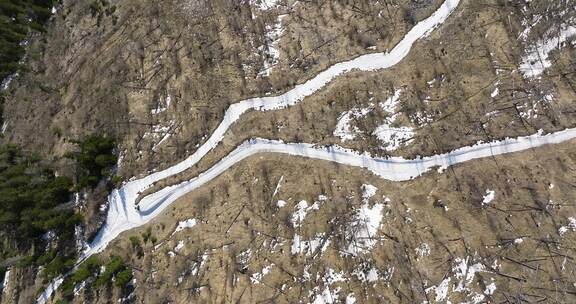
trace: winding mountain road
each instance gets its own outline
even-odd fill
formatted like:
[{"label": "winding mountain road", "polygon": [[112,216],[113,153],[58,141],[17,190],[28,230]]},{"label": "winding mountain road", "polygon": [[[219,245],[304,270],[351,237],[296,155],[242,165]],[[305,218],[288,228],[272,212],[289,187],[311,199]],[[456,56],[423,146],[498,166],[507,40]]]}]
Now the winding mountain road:
[{"label": "winding mountain road", "polygon": [[[113,190],[109,197],[109,209],[106,221],[93,241],[80,258],[79,263],[88,257],[105,249],[108,244],[123,232],[146,224],[162,212],[172,203],[187,193],[209,182],[237,163],[257,153],[279,153],[340,163],[346,165],[365,168],[386,179],[397,181],[405,181],[419,176],[435,167],[446,167],[474,159],[521,151],[548,144],[555,144],[576,138],[576,129],[570,129],[545,135],[540,134],[464,147],[448,153],[412,160],[400,158],[378,158],[337,147],[316,147],[310,144],[290,143],[264,139],[255,139],[245,142],[205,172],[190,180],[164,188],[141,199],[137,210],[135,203],[138,196],[156,182],[184,171],[197,163],[221,142],[229,127],[249,110],[267,111],[285,108],[296,104],[319,90],[340,75],[354,70],[371,71],[388,68],[400,62],[409,52],[413,44],[443,23],[457,7],[461,0],[447,0],[429,17],[415,25],[390,52],[363,55],[352,60],[335,64],[311,79],[278,96],[250,98],[231,105],[227,110],[222,121],[205,143],[194,153],[185,160],[166,169],[126,183],[121,188]],[[45,303],[62,282],[61,278],[51,283],[37,299],[37,303]]]},{"label": "winding mountain road", "polygon": [[[180,191],[170,191],[178,186],[170,186],[143,198],[139,204],[140,210],[135,209],[135,203],[141,193],[152,186],[158,181],[182,172],[196,164],[222,141],[225,134],[232,124],[240,119],[241,115],[250,110],[268,111],[282,109],[296,104],[319,90],[338,76],[354,70],[369,71],[385,69],[395,65],[406,57],[414,43],[419,39],[426,36],[437,27],[443,23],[458,6],[460,0],[445,0],[441,6],[430,16],[416,24],[389,53],[374,53],[360,56],[351,60],[335,64],[304,83],[296,86],[282,95],[277,96],[250,98],[231,105],[227,110],[222,121],[205,143],[200,146],[190,157],[173,166],[139,179],[127,182],[119,189],[114,190],[109,197],[110,207],[106,222],[84,255],[88,256],[104,249],[108,243],[122,232],[144,224],[184,193]],[[239,151],[254,151],[265,152],[261,144],[263,140],[259,140],[252,144],[248,143],[241,146],[224,160],[229,159],[234,155],[240,155]],[[215,176],[206,172],[220,172],[217,165],[198,177],[205,183]],[[274,152],[282,153],[282,146],[274,145]],[[290,147],[300,147],[288,144],[284,153],[291,153]]]}]

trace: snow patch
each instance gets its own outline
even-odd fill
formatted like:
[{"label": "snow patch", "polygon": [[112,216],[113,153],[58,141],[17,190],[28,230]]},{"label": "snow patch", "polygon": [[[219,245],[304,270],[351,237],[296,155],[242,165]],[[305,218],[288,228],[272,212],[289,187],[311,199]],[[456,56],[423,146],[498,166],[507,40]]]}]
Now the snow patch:
[{"label": "snow patch", "polygon": [[362,196],[363,200],[365,203],[372,197],[373,197],[378,189],[374,186],[369,184],[363,184],[362,186],[363,192]]},{"label": "snow patch", "polygon": [[485,289],[484,294],[487,295],[493,295],[497,288],[495,283],[493,282],[489,284],[488,284]]},{"label": "snow patch", "polygon": [[196,219],[192,218],[182,221],[179,221],[177,226],[172,235],[185,229],[188,229],[194,227],[197,223]]},{"label": "snow patch", "polygon": [[563,226],[559,228],[559,232],[560,236],[562,236],[567,232],[570,230],[573,232],[576,232],[576,218],[572,217],[569,217],[568,220],[568,226]]},{"label": "snow patch", "polygon": [[558,34],[546,40],[542,40],[537,42],[536,46],[531,48],[528,53],[521,58],[521,62],[519,68],[526,78],[532,78],[540,76],[544,71],[546,69],[552,65],[552,63],[549,58],[549,55],[553,50],[562,48],[564,43],[572,36],[576,35],[576,27],[572,26],[567,26],[569,27],[562,28]]},{"label": "snow patch", "polygon": [[469,259],[467,256],[466,259],[457,258],[455,259],[456,265],[453,269],[453,271],[455,274],[456,278],[460,280],[459,284],[453,289],[456,291],[464,291],[469,290],[468,287],[471,284],[477,273],[486,271],[484,265],[480,263],[476,263],[469,266]]},{"label": "snow patch", "polygon": [[[472,284],[477,273],[483,272],[487,272],[486,267],[481,263],[477,263],[470,265],[469,261],[470,261],[469,257],[464,258],[466,259],[458,258],[454,259],[454,264],[452,271],[454,278],[449,276],[445,277],[440,284],[425,289],[426,293],[430,294],[433,290],[435,294],[435,302],[442,302],[447,299],[450,291],[461,293],[466,297],[470,299],[470,303],[482,303],[485,297],[484,294],[477,293],[471,290]],[[484,292],[490,291],[492,287],[488,288],[489,284]],[[453,279],[457,282],[454,284],[450,284]]]},{"label": "snow patch", "polygon": [[280,52],[278,49],[278,44],[284,32],[284,28],[282,24],[282,19],[287,15],[278,15],[276,21],[271,25],[265,25],[265,44],[259,47],[258,50],[262,52],[264,57],[262,69],[259,71],[258,76],[262,77],[266,77],[270,76],[271,71],[276,64],[277,64],[280,57]]},{"label": "snow patch", "polygon": [[345,231],[345,236],[346,240],[349,244],[347,248],[342,252],[346,255],[356,256],[372,249],[376,245],[377,241],[375,237],[381,225],[383,204],[377,203],[371,208],[367,203],[365,203],[361,208],[356,210],[354,218]]},{"label": "snow patch", "polygon": [[416,253],[419,257],[423,257],[428,256],[431,252],[430,246],[426,243],[421,243],[420,246],[415,249]]},{"label": "snow patch", "polygon": [[441,302],[445,300],[447,296],[449,291],[451,278],[447,277],[437,286],[433,286],[426,289],[425,292],[430,294],[431,290],[435,292],[435,300],[437,303]]},{"label": "snow patch", "polygon": [[396,150],[402,146],[407,144],[411,142],[415,134],[413,128],[409,127],[392,127],[388,124],[384,124],[377,127],[373,134],[384,144],[383,149],[387,151],[392,151]]},{"label": "snow patch", "polygon": [[277,6],[279,1],[280,0],[251,0],[250,3],[251,5],[256,6],[261,10],[263,10],[263,11],[271,9]]},{"label": "snow patch", "polygon": [[8,287],[9,282],[10,278],[10,274],[11,270],[9,267],[5,272],[1,288],[3,293],[5,293]]},{"label": "snow patch", "polygon": [[495,191],[488,189],[487,188],[486,193],[483,197],[482,205],[487,205],[491,203],[494,200],[495,196]]},{"label": "snow patch", "polygon": [[62,277],[58,277],[49,284],[39,296],[37,299],[37,303],[42,304],[46,303],[50,298],[53,293],[57,290],[64,280],[64,278]]},{"label": "snow patch", "polygon": [[295,228],[299,227],[304,220],[308,212],[312,210],[318,210],[320,206],[319,202],[315,202],[312,206],[308,206],[308,204],[305,200],[301,200],[295,207],[296,211],[292,214],[291,222],[293,227]]},{"label": "snow patch", "polygon": [[371,266],[367,263],[360,263],[357,268],[353,270],[352,275],[356,276],[359,281],[366,283],[372,283],[378,281],[380,276],[380,273],[378,269],[372,266]]},{"label": "snow patch", "polygon": [[177,252],[181,251],[184,247],[185,245],[183,240],[180,240],[177,244],[174,249],[175,252]]},{"label": "snow patch", "polygon": [[200,261],[195,263],[193,267],[192,266],[191,274],[193,275],[197,275],[198,273],[203,267],[207,261],[209,256],[208,253],[209,252],[204,252],[202,256],[200,257]]},{"label": "snow patch", "polygon": [[495,85],[495,87],[493,91],[490,96],[492,97],[490,98],[494,98],[499,95],[499,86],[498,88],[499,83],[498,81]]},{"label": "snow patch", "polygon": [[348,111],[341,113],[334,131],[333,135],[340,138],[341,142],[343,142],[354,139],[357,135],[361,133],[359,129],[355,126],[351,126],[350,122],[354,119],[358,119],[364,117],[373,110],[372,106],[367,108],[354,108]]},{"label": "snow patch", "polygon": [[304,254],[307,256],[311,256],[317,252],[325,252],[328,247],[330,243],[330,240],[326,238],[326,233],[318,233],[313,239],[307,240],[301,240],[301,236],[295,233],[293,240],[291,248],[291,252],[293,255],[300,254]]},{"label": "snow patch", "polygon": [[395,113],[396,108],[399,102],[399,99],[402,91],[399,89],[394,91],[394,94],[387,99],[383,102],[382,101],[379,105],[382,109],[383,110],[389,114],[394,115]]},{"label": "snow patch", "polygon": [[275,264],[273,264],[263,267],[261,271],[262,272],[256,272],[251,275],[250,279],[253,284],[260,284],[262,280],[271,270],[274,265]]},{"label": "snow patch", "polygon": [[380,107],[389,114],[389,115],[382,124],[375,129],[372,134],[376,136],[383,144],[383,149],[389,151],[393,151],[397,149],[401,146],[410,142],[415,133],[411,127],[402,126],[398,127],[392,127],[392,125],[396,120],[399,115],[396,111],[400,96],[402,90],[396,90],[393,96],[389,97],[385,102],[380,103]]},{"label": "snow patch", "polygon": [[278,182],[276,187],[273,193],[272,198],[274,198],[278,192],[281,186],[281,184],[284,178],[284,176],[282,175]]},{"label": "snow patch", "polygon": [[[408,54],[413,44],[432,29],[443,23],[459,4],[460,0],[446,0],[432,15],[416,24],[394,48],[389,53],[378,53],[363,55],[352,60],[335,64],[304,83],[296,86],[282,95],[275,96],[250,98],[231,105],[227,110],[221,123],[204,143],[191,155],[187,159],[164,170],[156,172],[140,179],[136,179],[124,184],[122,188],[113,190],[108,199],[110,206],[106,222],[98,233],[90,247],[84,253],[84,258],[101,251],[115,238],[122,232],[139,226],[148,222],[184,193],[191,191],[220,173],[232,163],[257,151],[257,145],[248,150],[245,144],[202,175],[190,181],[177,185],[167,187],[155,193],[142,198],[141,203],[144,211],[139,211],[134,208],[134,202],[139,193],[150,187],[157,181],[181,172],[196,164],[209,152],[221,142],[226,132],[232,124],[240,118],[242,114],[252,109],[261,111],[283,109],[301,102],[305,97],[310,96],[326,85],[338,76],[353,70],[372,71],[388,68],[397,64]],[[336,158],[332,152],[325,155],[332,159],[338,159],[342,162],[341,156]],[[289,153],[290,148],[283,147],[280,152]],[[408,178],[418,175],[408,171]],[[297,150],[302,151],[300,146]],[[243,151],[248,153],[237,153]]]},{"label": "snow patch", "polygon": [[168,125],[165,126],[161,125],[153,125],[151,131],[146,132],[142,137],[147,139],[150,138],[154,143],[152,149],[154,151],[164,142],[172,135],[172,130],[175,125],[175,121],[169,121]]}]

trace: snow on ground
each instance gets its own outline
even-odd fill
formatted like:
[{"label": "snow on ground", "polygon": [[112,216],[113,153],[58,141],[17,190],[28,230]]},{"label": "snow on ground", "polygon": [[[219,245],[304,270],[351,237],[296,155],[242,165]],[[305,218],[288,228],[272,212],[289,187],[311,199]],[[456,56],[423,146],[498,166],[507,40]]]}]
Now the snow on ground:
[{"label": "snow on ground", "polygon": [[469,260],[470,260],[469,256],[464,259],[460,258],[456,258],[455,261],[456,265],[453,267],[453,271],[455,274],[456,279],[460,280],[458,284],[454,289],[456,291],[463,291],[467,290],[470,285],[475,277],[476,273],[485,272],[485,267],[482,263],[477,263],[470,265]]},{"label": "snow on ground", "polygon": [[208,259],[209,255],[208,252],[205,252],[201,257],[199,262],[196,262],[192,268],[191,273],[192,275],[196,275],[203,267],[206,263]]},{"label": "snow on ground", "polygon": [[271,270],[274,265],[275,264],[271,264],[271,265],[266,266],[260,271],[262,272],[256,272],[251,275],[250,279],[253,284],[260,284],[262,280]]},{"label": "snow on ground", "polygon": [[243,251],[238,255],[237,256],[238,261],[243,265],[248,265],[249,262],[252,256],[252,250],[253,249],[249,248]]},{"label": "snow on ground", "polygon": [[165,97],[164,101],[158,102],[156,109],[152,109],[151,112],[152,115],[156,115],[166,111],[170,105],[171,101],[171,95],[169,94],[167,94],[166,99]]},{"label": "snow on ground", "polygon": [[313,239],[307,240],[301,240],[301,236],[297,234],[294,235],[294,237],[291,248],[291,253],[294,255],[300,254],[304,254],[308,256],[312,256],[319,251],[321,253],[325,251],[328,247],[331,241],[327,238],[325,233],[318,233]]},{"label": "snow on ground", "polygon": [[[353,70],[370,71],[388,68],[400,62],[409,52],[413,44],[444,22],[458,6],[460,0],[445,0],[441,6],[429,17],[417,23],[389,53],[374,53],[361,56],[351,60],[335,64],[309,80],[278,96],[258,97],[241,101],[230,106],[225,113],[221,123],[203,145],[185,160],[164,170],[153,173],[143,178],[130,181],[118,189],[113,190],[108,199],[110,206],[106,222],[100,230],[92,243],[79,260],[83,260],[89,256],[102,250],[122,232],[142,225],[148,222],[183,194],[196,188],[217,176],[234,163],[257,152],[265,152],[268,148],[281,147],[276,143],[244,144],[205,173],[187,182],[167,187],[151,195],[145,197],[144,212],[139,211],[133,206],[140,193],[153,185],[157,181],[181,172],[197,163],[221,141],[228,128],[244,113],[250,110],[258,110],[262,111],[282,109],[298,103],[322,88],[338,76]],[[348,152],[344,154],[333,148],[329,150],[316,150],[308,145],[282,145],[281,152],[294,154],[310,151],[322,157],[339,158],[341,162],[351,160],[352,165],[358,165],[358,160],[368,159],[366,155],[362,156]],[[37,299],[37,303],[45,303],[62,280],[55,280]],[[389,166],[379,163],[379,171]],[[165,135],[156,146],[166,140],[169,135]],[[420,172],[421,165],[411,164]],[[375,165],[375,159],[370,162]],[[430,169],[422,165],[425,170]],[[452,164],[451,159],[448,164]]]},{"label": "snow on ground", "polygon": [[420,246],[415,249],[416,253],[419,257],[424,257],[430,255],[431,251],[431,250],[430,246],[426,243],[421,243]]},{"label": "snow on ground", "polygon": [[[316,295],[313,304],[321,304],[336,303],[340,303],[339,298],[340,287],[332,288],[333,283],[343,282],[347,280],[346,279],[343,272],[337,272],[330,268],[329,267],[323,278],[323,281],[325,284],[324,288],[321,293]],[[313,289],[319,292],[319,286]]]},{"label": "snow on ground", "polygon": [[75,285],[73,289],[73,292],[74,296],[78,296],[80,295],[80,291],[85,288],[86,282],[87,281],[82,281],[82,282]]},{"label": "snow on ground", "polygon": [[38,297],[37,299],[37,303],[45,304],[50,298],[51,296],[58,288],[62,283],[64,279],[63,277],[58,277],[50,283]]},{"label": "snow on ground", "polygon": [[269,76],[272,69],[277,64],[280,57],[280,52],[278,49],[278,44],[284,32],[284,28],[282,24],[282,21],[286,14],[278,15],[275,21],[272,25],[265,25],[265,44],[261,46],[258,50],[262,52],[264,57],[263,68],[259,71],[258,76],[263,77]]},{"label": "snow on ground", "polygon": [[487,205],[491,203],[494,200],[495,196],[495,191],[488,189],[487,188],[486,193],[483,197],[483,200],[482,205]]},{"label": "snow on ground", "polygon": [[194,227],[197,223],[196,219],[190,218],[192,219],[189,219],[182,221],[179,222],[176,228],[172,234],[173,235],[178,232],[182,231],[182,230]]},{"label": "snow on ground", "polygon": [[319,202],[316,202],[310,206],[309,207],[307,201],[303,200],[302,199],[295,207],[296,211],[292,214],[291,221],[293,227],[295,228],[299,227],[302,222],[303,222],[308,212],[312,210],[318,210],[320,206]]},{"label": "snow on ground", "polygon": [[520,116],[525,119],[537,118],[539,114],[539,109],[541,106],[551,102],[554,100],[554,96],[551,94],[547,94],[542,97],[542,99],[534,101],[530,103],[521,104],[518,108],[520,112]]},{"label": "snow on ground", "polygon": [[499,94],[499,87],[500,81],[497,81],[494,86],[495,86],[495,87],[490,96],[492,97],[490,98],[494,98],[498,96]]},{"label": "snow on ground", "polygon": [[172,120],[168,122],[168,125],[153,125],[151,130],[143,135],[143,138],[147,139],[151,139],[154,143],[152,149],[154,151],[165,141],[171,136],[175,125],[175,122]]},{"label": "snow on ground", "polygon": [[381,225],[383,204],[378,203],[371,207],[370,207],[368,203],[364,203],[361,207],[355,211],[354,219],[347,225],[347,229],[345,233],[345,238],[349,243],[347,248],[343,252],[344,255],[349,255],[356,256],[372,249],[376,245],[377,241],[376,235]]},{"label": "snow on ground", "polygon": [[279,0],[251,0],[250,3],[251,5],[256,6],[261,10],[268,10],[278,5]]},{"label": "snow on ground", "polygon": [[362,187],[363,192],[362,196],[364,203],[367,203],[368,200],[375,195],[377,190],[379,189],[374,186],[369,184],[363,184]]},{"label": "snow on ground", "polygon": [[19,75],[17,71],[16,73],[9,75],[1,81],[2,81],[0,85],[0,91],[6,91],[14,79],[16,79]]},{"label": "snow on ground", "polygon": [[[415,42],[425,34],[444,22],[459,4],[459,0],[446,0],[432,15],[415,25],[397,45],[388,53],[376,53],[360,56],[352,60],[338,63],[320,73],[315,77],[302,84],[296,86],[287,92],[278,96],[259,97],[247,99],[231,105],[226,111],[222,121],[209,138],[193,154],[183,161],[164,170],[153,173],[143,178],[131,181],[123,186],[118,192],[121,192],[124,200],[134,202],[139,193],[152,186],[155,182],[183,171],[196,164],[222,140],[225,133],[232,124],[239,119],[242,114],[250,110],[258,110],[262,111],[283,109],[298,103],[306,97],[310,96],[340,75],[354,70],[371,71],[388,68],[400,62],[408,53]],[[99,247],[98,240],[95,247]]]},{"label": "snow on ground", "polygon": [[177,244],[174,249],[174,252],[180,252],[185,246],[184,241],[182,240],[180,240]]},{"label": "snow on ground", "polygon": [[568,226],[561,226],[559,229],[559,235],[562,236],[567,232],[570,230],[573,232],[576,232],[576,218],[572,217],[569,217],[568,220]]},{"label": "snow on ground", "polygon": [[472,288],[477,285],[473,283],[477,273],[488,272],[482,263],[477,263],[471,264],[469,256],[464,259],[460,258],[455,258],[451,273],[453,276],[446,276],[438,285],[434,285],[425,289],[426,294],[434,293],[436,302],[442,302],[448,298],[451,292],[461,293],[469,301],[465,303],[480,303],[484,302],[485,296],[484,294],[490,294],[494,292],[497,286],[488,285],[482,294],[475,292]]},{"label": "snow on ground", "polygon": [[356,267],[352,272],[352,275],[356,276],[359,281],[366,283],[373,283],[379,280],[380,276],[380,274],[379,270],[375,267],[366,262],[362,262],[364,263],[359,263]]},{"label": "snow on ground", "polygon": [[394,91],[394,94],[383,102],[382,101],[379,105],[382,109],[383,110],[390,115],[394,116],[393,117],[392,120],[395,119],[394,115],[396,114],[395,112],[398,104],[399,104],[400,95],[402,91],[402,90],[399,89]]},{"label": "snow on ground", "polygon": [[[543,16],[541,15],[532,15],[530,19],[526,18],[523,19],[521,23],[524,28],[524,29],[519,36],[519,40],[520,39],[525,41],[528,37],[531,32],[533,27],[537,25],[543,18]],[[524,6],[522,9],[525,14],[528,10],[528,7]]]},{"label": "snow on ground", "polygon": [[354,139],[361,131],[357,127],[350,124],[353,119],[357,119],[361,118],[365,116],[373,110],[372,106],[366,108],[358,108],[356,107],[348,111],[346,111],[340,114],[337,124],[333,133],[333,135],[340,138],[342,143],[343,142]]},{"label": "snow on ground", "polygon": [[2,282],[2,286],[1,288],[3,293],[6,292],[9,283],[10,277],[10,273],[11,271],[9,267],[5,272],[4,277]]},{"label": "snow on ground", "polygon": [[553,50],[562,48],[564,43],[570,38],[576,34],[576,27],[572,26],[568,26],[563,28],[557,33],[549,38],[537,42],[535,46],[530,49],[528,53],[521,58],[521,62],[519,68],[526,78],[532,78],[540,76],[544,71],[546,69],[552,65],[549,55]]},{"label": "snow on ground", "polygon": [[393,151],[410,142],[413,138],[415,133],[412,127],[392,127],[387,124],[383,124],[378,127],[373,133],[380,141],[384,143],[383,149],[387,151]]},{"label": "snow on ground", "polygon": [[484,293],[486,295],[493,295],[497,288],[495,283],[493,282],[492,282],[486,286]]},{"label": "snow on ground", "polygon": [[315,304],[327,304],[338,303],[339,291],[340,293],[341,288],[336,288],[331,290],[330,287],[326,286],[322,292],[321,294],[317,295],[312,303]]},{"label": "snow on ground", "polygon": [[331,285],[338,282],[342,282],[346,280],[343,271],[337,272],[330,268],[329,267],[327,271],[325,274],[324,279],[323,281],[327,283],[329,285]]},{"label": "snow on ground", "polygon": [[165,107],[161,107],[159,104],[158,107],[156,109],[152,109],[151,112],[152,115],[156,115],[165,111],[166,111],[166,108]]},{"label": "snow on ground", "polygon": [[405,126],[394,127],[391,125],[395,122],[399,115],[396,110],[400,98],[401,90],[396,90],[393,95],[383,102],[379,106],[389,115],[382,124],[375,129],[373,133],[383,144],[382,148],[387,151],[393,151],[410,142],[414,136],[413,128]]},{"label": "snow on ground", "polygon": [[441,283],[436,286],[434,286],[430,287],[425,290],[428,294],[433,291],[434,291],[435,295],[435,301],[438,303],[444,301],[448,295],[451,279],[452,278],[448,277],[441,281]]}]

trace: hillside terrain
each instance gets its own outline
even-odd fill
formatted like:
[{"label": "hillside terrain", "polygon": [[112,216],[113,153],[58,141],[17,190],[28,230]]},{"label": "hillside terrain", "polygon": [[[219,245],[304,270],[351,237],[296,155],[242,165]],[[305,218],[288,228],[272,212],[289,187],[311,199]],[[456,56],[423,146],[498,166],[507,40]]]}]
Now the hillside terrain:
[{"label": "hillside terrain", "polygon": [[102,0],[20,1],[0,1],[1,136],[0,141],[0,275],[3,279],[0,303],[571,303],[576,302],[576,206],[576,0],[375,0],[335,1],[260,0]]}]

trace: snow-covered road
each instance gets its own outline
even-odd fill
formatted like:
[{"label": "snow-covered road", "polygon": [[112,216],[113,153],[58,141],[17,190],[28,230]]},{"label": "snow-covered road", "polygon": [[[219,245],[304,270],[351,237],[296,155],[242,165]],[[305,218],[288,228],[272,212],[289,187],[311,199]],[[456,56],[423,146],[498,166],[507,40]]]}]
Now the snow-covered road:
[{"label": "snow-covered road", "polygon": [[209,169],[193,179],[171,186],[162,189],[143,198],[140,202],[140,210],[136,210],[133,206],[133,201],[127,201],[122,189],[113,191],[110,197],[109,218],[86,254],[90,255],[104,249],[107,244],[114,239],[122,232],[142,225],[148,222],[165,210],[169,205],[187,193],[211,181],[234,165],[248,157],[260,153],[278,153],[334,162],[346,165],[364,168],[385,179],[393,181],[405,181],[420,176],[434,168],[444,168],[471,160],[527,150],[545,145],[560,143],[576,138],[576,128],[545,135],[540,133],[525,137],[513,138],[465,147],[447,153],[412,160],[397,157],[387,158],[379,158],[338,147],[316,147],[310,144],[302,143],[285,143],[278,141],[263,139],[255,139],[245,142]]},{"label": "snow-covered road", "polygon": [[[232,124],[238,120],[242,114],[250,110],[268,111],[285,108],[296,104],[305,98],[312,95],[340,75],[354,70],[371,71],[388,68],[400,62],[409,52],[413,44],[419,39],[426,36],[445,21],[456,8],[461,0],[445,0],[443,4],[429,17],[416,24],[390,52],[363,55],[351,60],[335,64],[304,83],[296,86],[282,95],[247,99],[231,105],[227,110],[222,121],[206,142],[185,160],[169,168],[129,182],[112,192],[109,197],[110,206],[106,222],[80,260],[104,249],[109,242],[125,231],[147,223],[182,195],[208,182],[236,163],[253,154],[267,152],[288,154],[332,161],[349,165],[367,168],[384,177],[394,180],[404,180],[421,174],[436,164],[448,165],[460,162],[467,158],[474,158],[475,153],[461,153],[457,152],[416,161],[398,159],[386,160],[374,158],[335,148],[318,149],[308,144],[285,144],[281,142],[259,139],[244,143],[214,166],[194,179],[183,183],[165,188],[142,199],[140,203],[140,211],[135,208],[135,202],[141,192],[149,188],[156,182],[184,171],[197,163],[221,142],[225,134]],[[39,297],[36,303],[45,303],[61,282],[56,279]],[[502,149],[512,149],[520,144],[510,146],[506,144]]]},{"label": "snow-covered road", "polygon": [[252,98],[230,105],[226,112],[222,121],[208,139],[191,155],[183,161],[166,169],[136,180],[131,181],[125,184],[120,191],[126,201],[134,202],[139,195],[158,181],[182,172],[196,164],[208,153],[220,143],[230,126],[240,118],[242,114],[250,110],[268,111],[285,108],[296,104],[319,90],[338,76],[354,70],[371,71],[388,68],[400,62],[409,52],[413,44],[419,39],[428,35],[431,31],[444,22],[457,6],[460,0],[446,0],[431,16],[415,25],[395,47],[388,53],[376,53],[360,56],[352,60],[335,64],[304,83],[297,86],[282,95],[276,96]]},{"label": "snow-covered road", "polygon": [[[106,223],[90,246],[86,254],[91,254],[101,250],[120,233],[143,224],[159,212],[151,210],[161,210],[184,193],[179,191],[171,192],[176,186],[167,187],[142,199],[139,204],[141,208],[141,212],[135,209],[134,203],[142,192],[149,188],[156,182],[179,173],[198,163],[201,159],[221,142],[226,132],[234,122],[238,120],[242,114],[250,110],[268,111],[285,108],[296,104],[319,90],[338,76],[353,70],[370,71],[388,68],[400,62],[409,52],[413,44],[419,39],[426,36],[434,29],[444,22],[459,4],[460,0],[446,0],[443,4],[429,17],[415,25],[395,47],[389,53],[376,53],[364,55],[349,61],[337,63],[306,82],[295,87],[282,95],[276,96],[251,98],[231,105],[227,110],[222,121],[206,142],[197,149],[193,154],[183,161],[171,167],[125,184],[119,189],[113,191],[109,198],[110,207]],[[255,153],[264,151],[258,140],[251,148],[246,143],[225,159],[230,159],[235,153],[239,155],[244,146],[244,151]],[[197,178],[206,181],[209,175],[205,173]],[[280,152],[282,146],[274,145],[274,152]],[[290,153],[290,148],[294,145],[286,145],[286,153]],[[208,172],[215,172],[218,168],[212,168]]]}]

